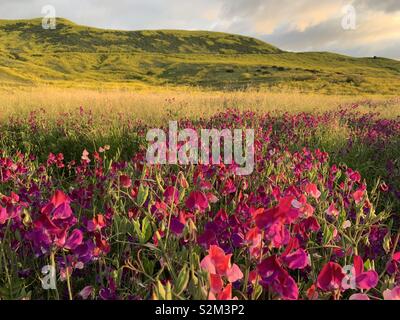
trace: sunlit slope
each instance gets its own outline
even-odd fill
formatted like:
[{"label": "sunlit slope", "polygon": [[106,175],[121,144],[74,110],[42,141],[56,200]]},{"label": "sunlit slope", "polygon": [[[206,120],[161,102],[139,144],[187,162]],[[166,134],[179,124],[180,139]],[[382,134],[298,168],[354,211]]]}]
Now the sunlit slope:
[{"label": "sunlit slope", "polygon": [[162,30],[144,31],[126,31],[106,30],[80,26],[63,19],[58,19],[56,30],[44,30],[41,25],[41,18],[31,20],[0,20],[0,85],[29,85],[52,84],[63,86],[87,86],[124,85],[157,86],[161,85],[196,86],[220,89],[230,89],[245,88],[250,86],[267,87],[299,88],[305,90],[332,93],[353,93],[358,92],[396,94],[400,89],[400,62],[382,58],[354,58],[331,53],[296,53],[286,52],[259,40],[238,35],[201,31]]}]

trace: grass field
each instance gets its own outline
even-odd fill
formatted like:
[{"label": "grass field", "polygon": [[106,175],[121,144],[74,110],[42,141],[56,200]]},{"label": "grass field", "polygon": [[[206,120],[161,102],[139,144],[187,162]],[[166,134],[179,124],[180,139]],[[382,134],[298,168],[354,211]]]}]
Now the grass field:
[{"label": "grass field", "polygon": [[315,52],[299,53],[285,52],[271,45],[249,37],[221,33],[171,30],[136,31],[122,31],[104,30],[81,26],[63,19],[58,19],[57,30],[43,30],[40,19],[32,20],[0,20],[0,83],[4,86],[28,86],[42,84],[51,84],[64,87],[73,87],[138,88],[160,86],[194,86],[216,90],[257,88],[294,89],[299,91],[335,94],[396,94],[400,88],[400,62],[378,57],[356,58],[325,52]]},{"label": "grass field", "polygon": [[379,95],[331,95],[315,93],[303,93],[295,90],[287,91],[248,90],[224,91],[212,91],[190,88],[169,88],[156,87],[151,89],[145,88],[140,90],[124,89],[102,89],[62,88],[48,86],[44,87],[16,88],[12,87],[0,89],[0,116],[3,120],[12,115],[27,115],[32,111],[41,108],[45,109],[48,117],[55,117],[61,113],[74,111],[81,106],[91,109],[94,115],[103,113],[115,118],[121,112],[126,116],[130,116],[147,121],[157,121],[173,117],[178,118],[190,117],[195,119],[200,114],[207,117],[230,108],[241,110],[252,110],[258,112],[288,113],[309,112],[315,113],[335,110],[340,106],[358,104],[358,111],[365,113],[372,112],[379,112],[381,117],[388,118],[397,118],[400,114],[400,105],[399,98],[395,96]]}]

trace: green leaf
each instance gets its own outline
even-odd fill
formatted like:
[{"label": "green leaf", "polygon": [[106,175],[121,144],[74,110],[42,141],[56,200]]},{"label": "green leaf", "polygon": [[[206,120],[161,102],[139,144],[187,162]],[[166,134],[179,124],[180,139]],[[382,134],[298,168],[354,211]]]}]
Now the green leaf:
[{"label": "green leaf", "polygon": [[391,240],[391,234],[389,231],[385,236],[383,242],[383,248],[385,251],[387,255],[390,252],[391,248],[392,241]]},{"label": "green leaf", "polygon": [[142,223],[141,234],[141,241],[143,244],[147,242],[151,237],[153,233],[152,230],[152,226],[150,221],[148,217],[147,216],[143,219]]},{"label": "green leaf", "polygon": [[138,206],[142,207],[146,201],[149,193],[149,187],[142,184],[141,184],[139,188],[137,198],[137,202]]},{"label": "green leaf", "polygon": [[334,230],[334,226],[330,227],[327,225],[325,225],[323,231],[323,242],[324,244],[328,244],[333,238]]},{"label": "green leaf", "polygon": [[175,291],[177,295],[179,295],[185,290],[187,286],[189,281],[190,275],[189,271],[186,265],[185,265],[180,272],[177,280],[175,284]]}]

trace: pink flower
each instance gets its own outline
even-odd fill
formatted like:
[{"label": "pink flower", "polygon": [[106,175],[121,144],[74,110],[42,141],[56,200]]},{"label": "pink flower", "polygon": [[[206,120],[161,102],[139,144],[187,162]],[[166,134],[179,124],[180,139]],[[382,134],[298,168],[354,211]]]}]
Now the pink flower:
[{"label": "pink flower", "polygon": [[91,161],[89,157],[89,153],[85,148],[82,153],[81,160],[82,158],[82,161],[88,164]]},{"label": "pink flower", "polygon": [[316,199],[317,199],[321,196],[321,192],[320,192],[315,184],[311,183],[308,183],[305,189],[306,193],[310,195]]},{"label": "pink flower", "polygon": [[356,204],[359,204],[363,199],[365,194],[365,190],[362,188],[359,189],[353,193],[353,198]]},{"label": "pink flower", "polygon": [[203,212],[208,208],[209,204],[208,200],[206,196],[203,192],[199,191],[192,191],[187,199],[185,203],[187,208],[192,211],[196,211]]},{"label": "pink flower", "polygon": [[9,218],[9,216],[7,212],[6,208],[4,208],[0,206],[0,225],[5,224],[6,222]]},{"label": "pink flower", "polygon": [[375,287],[378,283],[379,277],[376,271],[372,270],[371,270],[364,272],[364,264],[362,258],[359,256],[354,256],[354,264],[356,280],[356,284],[358,288],[368,290]]},{"label": "pink flower", "polygon": [[292,202],[294,197],[289,197],[281,198],[278,206],[266,210],[261,208],[252,213],[257,227],[266,231],[266,237],[270,239],[272,243],[273,247],[279,248],[280,247],[288,242],[290,238],[289,232],[286,226],[287,225],[292,223],[299,217],[300,213],[299,209],[292,207]]},{"label": "pink flower", "polygon": [[398,286],[392,289],[386,289],[383,293],[384,300],[400,300],[400,286]]},{"label": "pink flower", "polygon": [[319,274],[317,280],[317,287],[324,291],[331,291],[335,290],[340,289],[342,285],[342,281],[345,276],[341,266],[336,263],[332,262],[328,262],[323,268]]},{"label": "pink flower", "polygon": [[328,216],[332,216],[337,217],[339,215],[339,211],[336,208],[334,203],[332,203],[326,211],[326,213]]},{"label": "pink flower", "polygon": [[361,293],[358,293],[351,295],[349,299],[350,300],[370,300],[368,296],[368,295]]},{"label": "pink flower", "polygon": [[209,254],[203,258],[200,265],[202,269],[206,270],[210,274],[214,274],[226,277],[230,283],[234,282],[243,278],[243,274],[239,268],[236,264],[231,265],[231,254],[226,255],[222,249],[215,245],[211,245],[209,251],[208,249]]},{"label": "pink flower", "polygon": [[87,286],[83,288],[78,294],[83,300],[87,300],[92,293],[94,292],[94,288],[91,286]]}]

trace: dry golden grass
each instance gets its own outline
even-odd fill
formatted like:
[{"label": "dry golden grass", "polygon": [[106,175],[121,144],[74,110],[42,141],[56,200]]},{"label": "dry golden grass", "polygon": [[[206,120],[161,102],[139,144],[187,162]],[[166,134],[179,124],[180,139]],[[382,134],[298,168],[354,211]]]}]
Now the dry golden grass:
[{"label": "dry golden grass", "polygon": [[41,108],[46,110],[47,116],[52,117],[64,112],[73,111],[80,107],[89,108],[94,112],[114,114],[122,113],[146,121],[155,121],[165,119],[185,117],[195,118],[200,116],[205,117],[228,108],[237,108],[241,110],[253,110],[257,112],[322,112],[335,109],[344,104],[360,102],[359,111],[364,112],[372,111],[381,113],[382,117],[389,118],[400,116],[400,99],[386,96],[352,96],[309,94],[294,91],[288,92],[242,91],[227,92],[221,91],[205,91],[193,89],[169,89],[155,88],[143,90],[129,90],[75,89],[48,87],[40,87],[38,88],[9,88],[0,90],[0,112],[1,120],[5,120],[9,115],[27,115],[30,111]]}]

